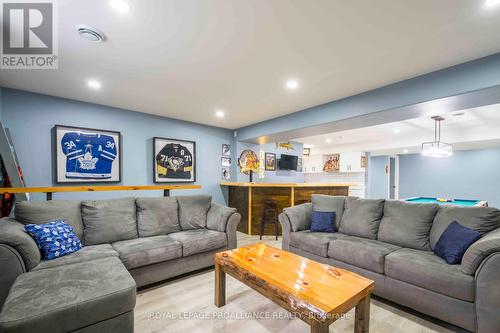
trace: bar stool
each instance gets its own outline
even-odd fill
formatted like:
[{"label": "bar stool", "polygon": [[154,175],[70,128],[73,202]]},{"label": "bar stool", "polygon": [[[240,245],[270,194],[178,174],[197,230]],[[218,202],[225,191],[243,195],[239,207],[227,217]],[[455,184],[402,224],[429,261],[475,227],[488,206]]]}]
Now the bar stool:
[{"label": "bar stool", "polygon": [[266,200],[263,204],[263,213],[261,221],[259,228],[259,232],[260,240],[262,240],[262,237],[264,233],[265,225],[268,224],[274,224],[274,231],[276,239],[277,241],[278,239],[278,218],[277,205],[275,201],[270,200]]}]

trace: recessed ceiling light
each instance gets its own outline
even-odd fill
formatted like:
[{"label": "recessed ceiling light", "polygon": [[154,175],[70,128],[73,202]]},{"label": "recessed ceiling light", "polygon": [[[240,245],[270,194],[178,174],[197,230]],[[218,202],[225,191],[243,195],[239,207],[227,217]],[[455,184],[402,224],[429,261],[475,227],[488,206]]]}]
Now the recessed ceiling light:
[{"label": "recessed ceiling light", "polygon": [[297,80],[293,79],[289,79],[291,80],[287,80],[286,85],[286,86],[289,90],[293,90],[297,89],[299,84]]},{"label": "recessed ceiling light", "polygon": [[408,153],[408,149],[404,149],[403,152],[404,153]]},{"label": "recessed ceiling light", "polygon": [[219,118],[223,118],[225,115],[225,113],[221,110],[219,110],[215,112],[215,116]]},{"label": "recessed ceiling light", "polygon": [[128,3],[126,1],[122,0],[110,0],[110,3],[111,7],[117,11],[124,13],[129,11],[130,7]]},{"label": "recessed ceiling light", "polygon": [[398,133],[400,133],[400,129],[397,128],[392,131],[397,134]]},{"label": "recessed ceiling light", "polygon": [[105,40],[106,38],[103,32],[96,28],[87,25],[79,24],[76,27],[77,31],[80,36],[81,37],[87,40],[94,42],[101,42]]},{"label": "recessed ceiling light", "polygon": [[97,90],[101,88],[101,83],[99,81],[91,79],[92,80],[88,80],[87,83],[88,87],[89,87],[93,89]]},{"label": "recessed ceiling light", "polygon": [[487,7],[493,7],[499,5],[500,5],[500,0],[486,0],[484,4],[486,8]]},{"label": "recessed ceiling light", "polygon": [[329,138],[326,138],[325,141],[326,143],[330,143],[333,141]]}]

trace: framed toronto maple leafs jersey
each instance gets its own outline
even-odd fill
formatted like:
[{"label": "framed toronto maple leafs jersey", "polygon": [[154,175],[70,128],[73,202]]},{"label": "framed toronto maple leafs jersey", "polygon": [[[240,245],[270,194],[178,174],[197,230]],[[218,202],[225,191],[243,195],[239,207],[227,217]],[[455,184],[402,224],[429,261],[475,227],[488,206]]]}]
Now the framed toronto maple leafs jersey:
[{"label": "framed toronto maple leafs jersey", "polygon": [[55,143],[54,147],[55,151],[55,181],[58,183],[84,183],[107,182],[117,182],[121,181],[121,132],[59,125],[56,125],[54,129],[55,135]]},{"label": "framed toronto maple leafs jersey", "polygon": [[155,137],[153,139],[153,164],[154,168],[153,172],[154,176],[154,182],[159,183],[186,182],[196,182],[196,143],[192,141]]}]

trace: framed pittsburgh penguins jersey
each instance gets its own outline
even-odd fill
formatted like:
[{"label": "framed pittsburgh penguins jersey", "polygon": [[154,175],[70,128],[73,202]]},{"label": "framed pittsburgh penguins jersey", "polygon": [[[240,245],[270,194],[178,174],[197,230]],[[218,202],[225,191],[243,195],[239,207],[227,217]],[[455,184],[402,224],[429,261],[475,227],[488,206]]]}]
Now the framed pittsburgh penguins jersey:
[{"label": "framed pittsburgh penguins jersey", "polygon": [[190,141],[155,137],[153,140],[154,150],[153,148],[154,182],[158,183],[183,182],[194,182],[196,179],[196,160],[195,141]]},{"label": "framed pittsburgh penguins jersey", "polygon": [[55,125],[55,152],[56,162],[55,179],[57,183],[110,182],[119,182],[121,177],[121,137],[120,132],[67,126]]}]

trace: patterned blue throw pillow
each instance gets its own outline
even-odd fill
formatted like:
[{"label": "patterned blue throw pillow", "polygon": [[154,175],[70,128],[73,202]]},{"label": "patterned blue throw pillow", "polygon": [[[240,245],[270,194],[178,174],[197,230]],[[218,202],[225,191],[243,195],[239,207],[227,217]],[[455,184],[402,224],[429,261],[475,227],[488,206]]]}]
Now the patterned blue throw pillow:
[{"label": "patterned blue throw pillow", "polygon": [[41,252],[43,259],[49,260],[61,257],[68,254],[75,252],[82,248],[82,244],[74,232],[72,227],[63,221],[61,219],[44,224],[36,225],[38,224],[29,224],[25,226],[25,230],[33,237]]},{"label": "patterned blue throw pillow", "polygon": [[333,233],[337,231],[335,227],[336,212],[328,212],[312,211],[311,218],[311,223],[310,232],[324,232]]}]

